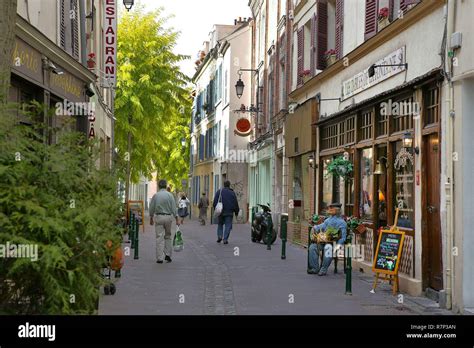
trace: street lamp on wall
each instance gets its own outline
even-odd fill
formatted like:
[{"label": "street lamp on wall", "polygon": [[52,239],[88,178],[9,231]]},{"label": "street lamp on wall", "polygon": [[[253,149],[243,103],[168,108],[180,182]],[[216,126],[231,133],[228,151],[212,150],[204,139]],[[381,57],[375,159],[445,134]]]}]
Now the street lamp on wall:
[{"label": "street lamp on wall", "polygon": [[404,133],[403,138],[403,147],[408,148],[412,148],[413,144],[413,139],[411,135],[411,133],[407,132],[408,133]]},{"label": "street lamp on wall", "polygon": [[315,161],[315,159],[314,155],[310,154],[312,155],[309,155],[308,159],[308,163],[309,167],[314,168],[312,169],[316,169],[318,167]]},{"label": "street lamp on wall", "polygon": [[241,73],[239,73],[239,80],[237,81],[235,86],[236,90],[237,97],[240,99],[242,97],[244,89],[245,86],[243,81],[241,79]]},{"label": "street lamp on wall", "polygon": [[126,11],[130,11],[134,4],[134,0],[123,0],[123,3],[125,7],[128,10]]},{"label": "street lamp on wall", "polygon": [[[413,142],[414,140],[412,134],[409,132],[403,134],[403,147],[408,149],[413,148]],[[417,145],[414,149],[414,151],[418,156],[419,152],[419,148]]]},{"label": "street lamp on wall", "polygon": [[384,64],[378,65],[374,64],[369,67],[368,71],[368,75],[369,77],[373,77],[375,74],[375,68],[383,67],[398,66],[402,66],[406,68],[404,69],[408,69],[408,63],[404,63],[400,64]]}]

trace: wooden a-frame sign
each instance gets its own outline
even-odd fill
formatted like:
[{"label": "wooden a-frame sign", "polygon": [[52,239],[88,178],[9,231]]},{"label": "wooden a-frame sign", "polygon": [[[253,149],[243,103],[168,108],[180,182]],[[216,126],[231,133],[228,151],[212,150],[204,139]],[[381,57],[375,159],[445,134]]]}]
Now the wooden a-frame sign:
[{"label": "wooden a-frame sign", "polygon": [[387,280],[391,283],[393,294],[397,294],[399,287],[399,283],[398,270],[404,241],[405,233],[400,231],[397,226],[399,210],[397,207],[394,224],[390,230],[381,230],[379,235],[378,242],[374,257],[372,270],[375,272],[375,277],[372,292],[375,292],[380,274],[384,275],[383,280]]}]

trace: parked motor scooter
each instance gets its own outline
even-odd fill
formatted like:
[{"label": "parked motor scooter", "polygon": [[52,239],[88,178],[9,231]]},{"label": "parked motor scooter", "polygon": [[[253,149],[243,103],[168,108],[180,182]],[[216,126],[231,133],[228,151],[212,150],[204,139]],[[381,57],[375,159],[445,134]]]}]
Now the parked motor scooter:
[{"label": "parked motor scooter", "polygon": [[275,242],[277,235],[276,231],[273,224],[271,212],[269,205],[256,204],[263,209],[263,211],[259,211],[254,215],[251,227],[251,238],[252,242],[259,242],[261,241],[265,244],[267,244],[267,231],[271,231],[271,245]]}]

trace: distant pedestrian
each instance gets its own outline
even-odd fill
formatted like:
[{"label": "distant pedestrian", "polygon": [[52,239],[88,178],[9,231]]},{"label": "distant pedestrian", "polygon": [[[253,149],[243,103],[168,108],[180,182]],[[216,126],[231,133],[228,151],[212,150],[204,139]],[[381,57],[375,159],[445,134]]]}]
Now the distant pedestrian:
[{"label": "distant pedestrian", "polygon": [[163,261],[171,262],[172,248],[172,227],[173,219],[175,219],[178,227],[180,223],[178,220],[177,210],[175,198],[167,189],[167,184],[166,180],[160,180],[158,184],[159,190],[151,199],[149,210],[150,218],[150,225],[155,225],[156,241],[156,253],[157,263],[163,263]]},{"label": "distant pedestrian", "polygon": [[179,196],[178,207],[178,219],[181,225],[182,224],[184,223],[184,218],[188,216],[189,214],[189,208],[190,202],[185,193],[181,192]]},{"label": "distant pedestrian", "polygon": [[198,205],[199,211],[199,220],[201,223],[201,225],[205,225],[206,223],[207,216],[207,212],[209,205],[209,200],[205,192],[203,192]]},{"label": "distant pedestrian", "polygon": [[217,243],[220,243],[223,239],[224,244],[228,244],[228,240],[232,227],[233,217],[234,213],[237,218],[240,209],[235,192],[230,188],[230,181],[224,181],[224,188],[217,191],[214,197],[213,204],[214,210],[219,201],[222,202],[223,206],[222,213],[218,217],[218,223],[217,234],[218,236]]}]

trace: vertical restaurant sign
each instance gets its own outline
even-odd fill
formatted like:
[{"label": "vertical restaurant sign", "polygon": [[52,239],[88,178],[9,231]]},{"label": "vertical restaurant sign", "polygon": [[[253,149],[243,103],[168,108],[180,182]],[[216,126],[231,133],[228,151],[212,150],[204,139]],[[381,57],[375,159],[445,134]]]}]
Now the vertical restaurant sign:
[{"label": "vertical restaurant sign", "polygon": [[117,38],[117,0],[104,0],[105,3],[104,20],[104,83],[105,87],[115,87],[116,81],[116,66],[117,68],[116,60]]}]

